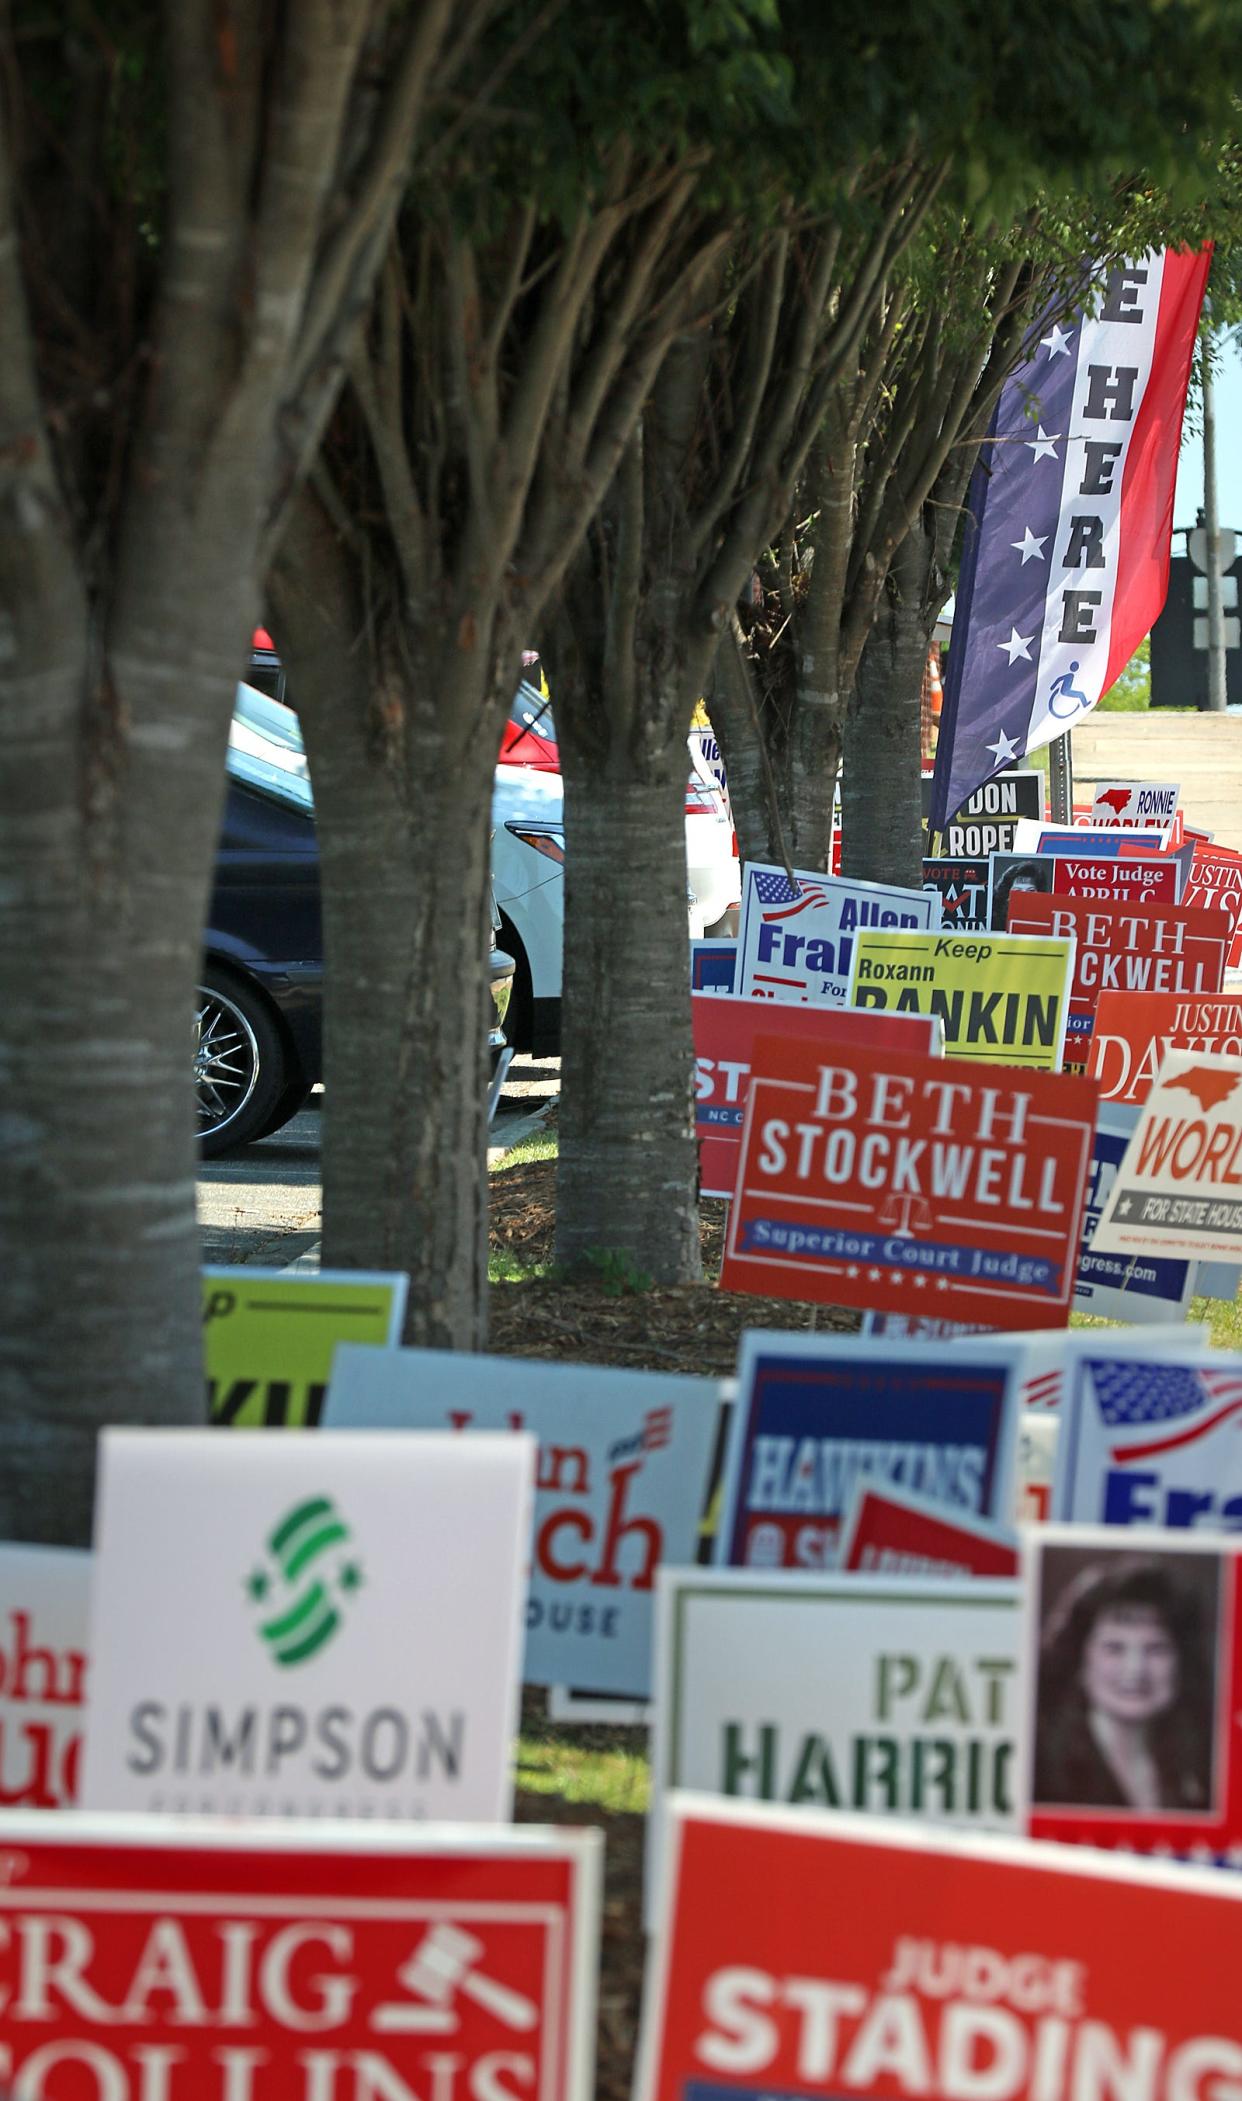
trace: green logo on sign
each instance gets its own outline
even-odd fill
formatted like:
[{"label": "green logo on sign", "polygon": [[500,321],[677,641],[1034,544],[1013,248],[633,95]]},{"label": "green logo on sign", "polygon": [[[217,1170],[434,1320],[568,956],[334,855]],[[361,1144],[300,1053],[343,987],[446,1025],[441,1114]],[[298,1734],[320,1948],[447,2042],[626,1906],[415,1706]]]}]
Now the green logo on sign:
[{"label": "green logo on sign", "polygon": [[341,1601],[362,1587],[363,1573],[353,1558],[333,1559],[333,1549],[350,1547],[350,1533],[330,1497],[315,1497],[299,1503],[279,1522],[267,1540],[271,1563],[255,1569],[246,1582],[247,1595],[255,1606],[276,1607],[273,1616],[259,1621],[258,1632],[278,1665],[288,1667],[307,1660],[319,1652],[342,1625]]}]

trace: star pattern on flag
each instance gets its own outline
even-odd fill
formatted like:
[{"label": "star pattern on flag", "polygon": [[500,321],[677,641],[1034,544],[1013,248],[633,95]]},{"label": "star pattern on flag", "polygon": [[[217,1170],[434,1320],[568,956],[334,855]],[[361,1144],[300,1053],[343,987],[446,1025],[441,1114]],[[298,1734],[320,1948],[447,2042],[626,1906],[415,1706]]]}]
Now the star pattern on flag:
[{"label": "star pattern on flag", "polygon": [[1058,457],[1056,446],[1063,434],[1058,433],[1050,437],[1040,422],[1037,426],[1037,435],[1035,440],[1025,441],[1027,448],[1032,450],[1034,463],[1045,457],[1050,457],[1055,461]]},{"label": "star pattern on flag", "polygon": [[1022,637],[1014,626],[1008,641],[997,644],[998,649],[1008,653],[1010,667],[1019,657],[1031,662],[1030,651],[1030,643],[1034,639],[1034,635]]},{"label": "star pattern on flag", "polygon": [[1041,339],[1041,347],[1047,347],[1050,358],[1060,355],[1070,355],[1069,347],[1074,331],[1064,331],[1054,322],[1050,335]]},{"label": "star pattern on flag", "polygon": [[1003,766],[1017,755],[1018,748],[1017,743],[1001,731],[994,743],[984,748],[996,758],[998,766]]},{"label": "star pattern on flag", "polygon": [[1022,568],[1031,559],[1047,560],[1042,551],[1049,535],[1035,536],[1027,524],[1022,541],[1010,543],[1014,551],[1018,551],[1022,557]]},{"label": "star pattern on flag", "polygon": [[1184,1366],[1159,1366],[1140,1361],[1094,1361],[1090,1365],[1090,1374],[1101,1417],[1111,1427],[1169,1422],[1196,1413],[1210,1397],[1196,1372]]}]

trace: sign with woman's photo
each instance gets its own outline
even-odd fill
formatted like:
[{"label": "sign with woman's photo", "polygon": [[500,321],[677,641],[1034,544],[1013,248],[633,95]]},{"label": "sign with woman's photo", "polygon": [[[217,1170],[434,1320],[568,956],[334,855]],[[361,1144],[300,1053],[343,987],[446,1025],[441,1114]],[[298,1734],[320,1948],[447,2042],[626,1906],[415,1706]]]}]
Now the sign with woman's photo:
[{"label": "sign with woman's photo", "polygon": [[1022,1797],[1027,1829],[1035,1837],[1242,1865],[1242,1764],[1236,1752],[1242,1685],[1242,1621],[1238,1607],[1239,1546],[1223,1537],[1197,1539],[1152,1531],[1122,1539],[1115,1530],[1047,1525],[1025,1535],[1024,1568]]}]

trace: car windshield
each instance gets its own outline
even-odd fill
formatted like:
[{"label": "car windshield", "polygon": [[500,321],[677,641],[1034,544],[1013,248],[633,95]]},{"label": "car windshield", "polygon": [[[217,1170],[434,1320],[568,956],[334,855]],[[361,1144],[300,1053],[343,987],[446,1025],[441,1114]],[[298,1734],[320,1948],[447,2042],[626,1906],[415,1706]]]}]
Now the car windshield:
[{"label": "car windshield", "polygon": [[305,753],[298,721],[292,710],[244,683],[238,687],[229,739],[226,767],[230,778],[259,788],[300,811],[311,812],[313,803]]},{"label": "car windshield", "polygon": [[523,680],[510,706],[509,719],[523,731],[529,731],[552,742],[556,742],[556,733],[550,701],[527,681]]}]

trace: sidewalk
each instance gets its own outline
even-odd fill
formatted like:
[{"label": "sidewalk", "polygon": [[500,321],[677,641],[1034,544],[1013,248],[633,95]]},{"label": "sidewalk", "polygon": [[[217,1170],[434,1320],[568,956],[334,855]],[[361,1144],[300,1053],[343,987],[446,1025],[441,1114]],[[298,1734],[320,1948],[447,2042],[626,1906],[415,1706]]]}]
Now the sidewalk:
[{"label": "sidewalk", "polygon": [[1157,710],[1143,713],[1094,713],[1072,732],[1072,762],[1076,784],[1105,779],[1177,783],[1181,788],[1181,804],[1188,822],[1211,832],[1218,844],[1242,851],[1242,716],[1173,713]]}]

